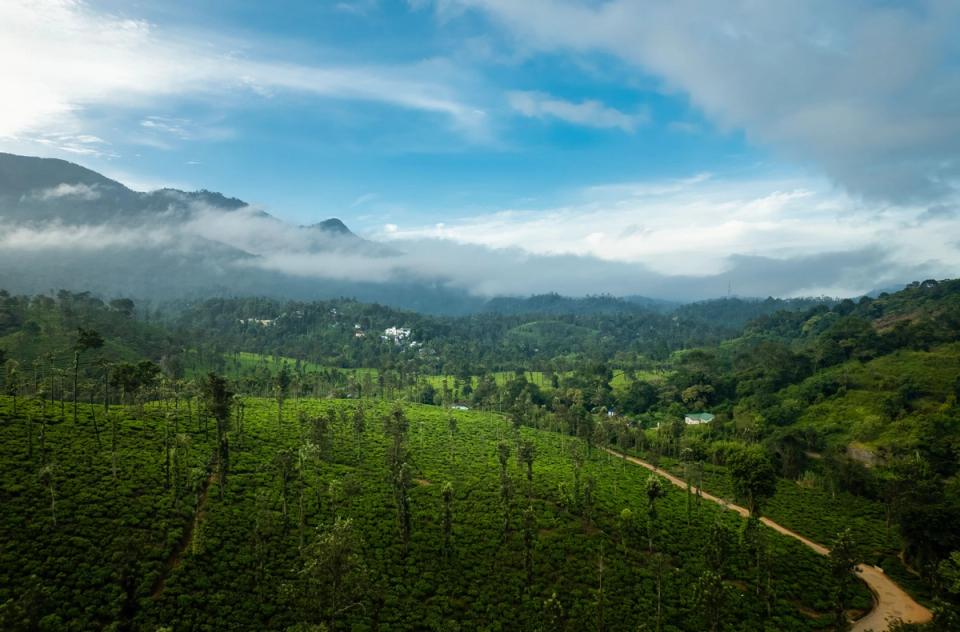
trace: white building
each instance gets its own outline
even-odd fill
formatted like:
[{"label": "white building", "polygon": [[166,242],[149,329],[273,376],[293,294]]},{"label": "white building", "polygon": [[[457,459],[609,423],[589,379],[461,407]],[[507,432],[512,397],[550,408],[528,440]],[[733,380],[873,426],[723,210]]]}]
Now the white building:
[{"label": "white building", "polygon": [[391,327],[384,330],[384,334],[380,337],[384,340],[390,340],[399,343],[410,337],[412,329],[399,327]]}]

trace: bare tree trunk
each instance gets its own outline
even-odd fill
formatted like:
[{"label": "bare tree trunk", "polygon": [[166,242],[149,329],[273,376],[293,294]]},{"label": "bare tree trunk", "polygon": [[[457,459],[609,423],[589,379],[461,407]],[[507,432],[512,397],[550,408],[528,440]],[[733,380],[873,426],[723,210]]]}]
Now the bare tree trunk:
[{"label": "bare tree trunk", "polygon": [[53,525],[56,527],[57,525],[56,502],[56,498],[55,491],[52,480],[49,485],[49,490],[51,498],[51,509]]},{"label": "bare tree trunk", "polygon": [[75,351],[74,356],[73,395],[73,421],[75,425],[78,420],[78,382],[79,360],[79,351]]}]

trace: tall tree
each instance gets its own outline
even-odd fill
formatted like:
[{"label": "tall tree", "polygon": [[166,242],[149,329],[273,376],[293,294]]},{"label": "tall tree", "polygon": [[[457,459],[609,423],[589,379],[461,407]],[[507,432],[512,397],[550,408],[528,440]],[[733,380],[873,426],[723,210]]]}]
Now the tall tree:
[{"label": "tall tree", "polygon": [[48,463],[41,468],[39,476],[41,482],[47,489],[50,496],[50,504],[53,526],[57,527],[56,496],[55,478],[56,468],[54,463]]},{"label": "tall tree", "polygon": [[508,463],[511,451],[510,443],[504,441],[500,441],[497,446],[497,454],[500,467],[500,498],[503,517],[503,524],[502,537],[506,539],[510,530],[510,524],[513,489],[511,480],[508,469]]},{"label": "tall tree", "polygon": [[533,464],[536,457],[536,446],[530,439],[524,439],[520,444],[518,454],[518,458],[520,462],[526,465],[526,476],[529,485],[532,485],[533,469]]},{"label": "tall tree", "polygon": [[317,614],[328,623],[330,631],[336,629],[338,618],[349,609],[362,606],[367,583],[366,565],[361,555],[362,544],[351,519],[336,517],[332,526],[318,526],[315,540],[302,550],[303,564],[301,572],[305,578],[308,589],[305,596],[308,603],[314,604]]},{"label": "tall tree", "polygon": [[657,501],[666,496],[666,490],[660,478],[654,474],[650,474],[646,482],[645,489],[648,503],[647,506],[648,528],[648,546],[649,552],[653,553],[654,549],[654,536],[657,526],[657,511],[656,507]]},{"label": "tall tree", "polygon": [[705,619],[710,632],[718,632],[721,628],[722,617],[724,609],[726,590],[722,577],[713,570],[707,569],[701,573],[694,588],[694,597]]},{"label": "tall tree", "polygon": [[283,419],[283,405],[288,393],[291,382],[291,375],[285,362],[275,378],[273,391],[278,407],[278,430],[282,427]]},{"label": "tall tree", "polygon": [[448,560],[452,552],[452,543],[453,515],[452,508],[454,492],[452,484],[448,481],[443,486],[441,492],[443,503],[442,530],[443,532],[443,552],[444,560]]},{"label": "tall tree", "polygon": [[18,397],[20,390],[20,383],[19,364],[15,361],[10,359],[5,362],[5,393],[13,399],[13,415],[16,416],[18,412]]},{"label": "tall tree", "polygon": [[202,389],[205,407],[209,414],[213,416],[216,422],[219,489],[220,496],[222,499],[227,480],[229,465],[229,440],[228,436],[231,408],[233,401],[233,393],[228,389],[226,381],[223,377],[211,372],[206,377]]},{"label": "tall tree", "polygon": [[409,422],[401,406],[397,404],[383,420],[384,433],[391,441],[387,455],[391,473],[394,477],[401,464],[406,461],[406,450],[405,443],[409,427]]},{"label": "tall tree", "polygon": [[533,554],[537,531],[537,521],[535,512],[532,505],[528,505],[524,511],[523,522],[524,562],[524,566],[526,577],[526,588],[528,592],[532,589],[534,569],[534,563]]},{"label": "tall tree", "polygon": [[104,340],[99,333],[91,329],[85,329],[79,326],[78,331],[78,337],[74,347],[73,386],[73,422],[77,424],[78,412],[78,382],[80,357],[83,352],[93,349],[101,348],[104,344]]},{"label": "tall tree", "polygon": [[352,420],[355,443],[357,454],[357,462],[359,463],[362,455],[363,437],[366,427],[365,413],[362,404],[358,404],[354,410]]},{"label": "tall tree", "polygon": [[190,467],[190,455],[191,439],[188,434],[179,433],[173,438],[172,455],[172,461],[173,483],[174,495],[173,499],[174,505],[180,499],[184,489],[189,485]]},{"label": "tall tree", "polygon": [[292,449],[282,449],[274,456],[274,465],[279,479],[280,485],[282,508],[282,514],[285,526],[288,513],[288,502],[289,486],[292,478],[297,457]]},{"label": "tall tree", "polygon": [[402,537],[404,554],[406,554],[408,550],[412,527],[412,519],[410,506],[409,491],[412,486],[412,477],[410,467],[406,462],[402,462],[399,466],[394,476],[394,490],[397,509],[398,521]]},{"label": "tall tree", "polygon": [[856,553],[851,530],[848,528],[838,533],[829,554],[831,570],[834,586],[834,627],[837,632],[842,632],[849,629],[849,623],[846,613],[849,602],[851,588],[854,582],[854,573],[856,565]]},{"label": "tall tree", "polygon": [[765,502],[776,493],[776,473],[769,458],[761,446],[756,445],[743,446],[735,450],[728,456],[727,463],[735,494],[746,506],[752,516],[758,517]]},{"label": "tall tree", "polygon": [[456,417],[451,413],[448,417],[447,423],[449,436],[448,435],[449,449],[449,460],[452,467],[455,459],[455,439],[458,429]]}]

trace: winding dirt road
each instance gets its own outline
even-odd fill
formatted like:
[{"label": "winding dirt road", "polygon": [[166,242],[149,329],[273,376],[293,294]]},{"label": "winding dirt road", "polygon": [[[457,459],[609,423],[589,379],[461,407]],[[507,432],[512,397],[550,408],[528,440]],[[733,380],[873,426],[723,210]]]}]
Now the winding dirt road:
[{"label": "winding dirt road", "polygon": [[[914,600],[879,568],[875,566],[861,564],[856,567],[857,574],[867,585],[874,596],[874,606],[868,613],[853,624],[852,632],[883,632],[887,630],[890,622],[898,619],[906,623],[926,623],[932,619],[932,612]],[[666,479],[677,487],[686,488],[686,483],[679,478],[643,460],[623,454],[610,448],[601,448],[610,454],[647,469]],[[760,521],[768,527],[784,535],[794,538],[817,553],[825,556],[829,554],[829,549],[765,517],[761,517]],[[700,492],[703,498],[720,505],[745,517],[749,516],[748,510],[701,490]],[[696,487],[691,487],[694,493],[698,492]]]}]

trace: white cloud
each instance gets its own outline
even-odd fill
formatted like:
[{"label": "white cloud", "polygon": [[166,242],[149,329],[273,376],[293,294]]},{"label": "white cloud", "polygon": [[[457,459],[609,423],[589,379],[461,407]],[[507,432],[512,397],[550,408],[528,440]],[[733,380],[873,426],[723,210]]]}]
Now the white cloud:
[{"label": "white cloud", "polygon": [[[99,106],[146,109],[165,99],[248,94],[257,97],[283,91],[294,91],[319,97],[377,102],[441,115],[466,134],[481,135],[487,120],[484,110],[462,101],[453,86],[455,74],[434,62],[394,66],[320,66],[270,60],[237,52],[251,49],[247,42],[233,41],[211,32],[182,33],[163,29],[149,23],[102,12],[79,0],[8,0],[0,4],[0,80],[6,98],[0,100],[0,138],[34,138],[50,131],[80,133],[85,110]],[[188,138],[193,132],[176,119],[144,118],[142,128]]]},{"label": "white cloud", "polygon": [[96,185],[89,185],[81,183],[72,184],[66,183],[62,183],[57,186],[33,192],[30,197],[45,201],[57,199],[68,198],[87,201],[92,201],[100,198],[101,194]]},{"label": "white cloud", "polygon": [[817,294],[823,292],[851,295],[920,278],[945,277],[960,265],[960,247],[955,243],[955,214],[949,209],[871,208],[814,180],[723,182],[702,175],[666,183],[624,183],[584,189],[570,205],[549,209],[506,210],[457,221],[435,222],[417,229],[386,224],[378,236],[392,247],[335,238],[324,231],[296,227],[266,215],[251,206],[233,212],[194,204],[186,221],[177,213],[154,215],[157,223],[138,226],[65,226],[58,223],[0,226],[0,252],[17,253],[56,250],[111,253],[116,250],[159,248],[165,252],[206,253],[240,278],[247,267],[304,278],[360,282],[424,282],[458,288],[477,295],[522,294],[556,291],[570,295],[608,293],[620,295],[637,294],[678,299],[696,299],[725,295],[729,283],[736,293],[749,296]]},{"label": "white cloud", "polygon": [[575,202],[563,207],[544,209],[509,209],[455,221],[416,227],[391,226],[376,237],[392,241],[432,239],[499,249],[515,249],[542,256],[571,255],[621,263],[638,264],[662,275],[704,277],[727,272],[739,266],[737,256],[781,261],[879,249],[896,265],[887,272],[896,276],[918,266],[931,265],[945,275],[960,266],[960,251],[952,244],[956,220],[949,214],[930,215],[925,206],[871,206],[816,179],[721,181],[703,175],[669,182],[625,183],[585,188]]},{"label": "white cloud", "polygon": [[903,201],[928,200],[955,193],[960,179],[960,162],[955,157],[960,141],[960,78],[955,37],[960,29],[960,3],[928,0],[911,3],[817,0],[796,3],[676,0],[610,0],[603,2],[568,0],[442,0],[442,8],[451,4],[479,8],[514,35],[516,47],[533,52],[599,52],[616,56],[645,74],[661,78],[663,91],[685,94],[720,129],[743,129],[751,141],[776,148],[788,156],[818,164],[829,177],[851,191],[876,199]]},{"label": "white cloud", "polygon": [[372,192],[368,192],[360,195],[350,204],[350,208],[354,208],[365,205],[378,199],[379,198],[378,194]]},{"label": "white cloud", "polygon": [[608,107],[596,100],[585,100],[577,103],[560,99],[544,93],[532,91],[514,91],[507,94],[510,106],[524,116],[536,118],[553,118],[569,123],[597,128],[618,128],[629,133],[634,132],[638,126],[649,121],[649,114],[645,111],[634,114],[627,114],[616,109]]},{"label": "white cloud", "polygon": [[154,131],[172,135],[182,139],[188,139],[190,136],[186,128],[189,123],[187,119],[156,116],[148,116],[140,122],[141,127]]},{"label": "white cloud", "polygon": [[115,156],[114,152],[109,149],[109,143],[101,138],[90,134],[62,132],[41,132],[40,134],[27,138],[29,142],[45,147],[52,148],[71,155],[95,157]]},{"label": "white cloud", "polygon": [[174,242],[168,229],[155,227],[119,227],[115,225],[64,225],[54,222],[39,226],[12,225],[0,226],[0,250],[11,252],[21,251],[26,252],[52,250],[62,250],[92,252],[118,248],[127,249],[141,249],[169,245]]}]

